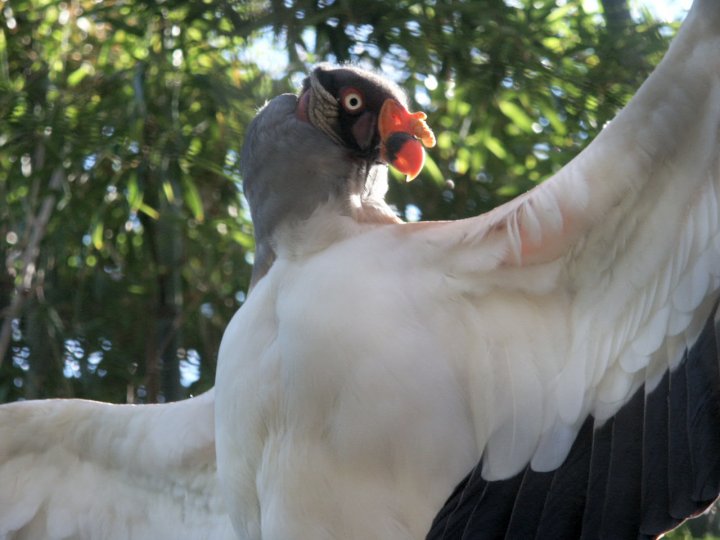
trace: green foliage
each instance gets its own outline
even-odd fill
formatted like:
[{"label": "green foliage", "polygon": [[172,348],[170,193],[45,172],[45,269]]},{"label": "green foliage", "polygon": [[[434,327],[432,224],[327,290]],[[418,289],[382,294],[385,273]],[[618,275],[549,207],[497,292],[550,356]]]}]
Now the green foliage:
[{"label": "green foliage", "polygon": [[6,306],[3,329],[10,329],[10,343],[0,373],[0,398],[76,395],[118,401],[182,397],[178,384],[178,363],[201,360],[199,389],[212,385],[214,360],[222,330],[243,296],[250,270],[244,255],[252,243],[252,229],[239,197],[237,158],[245,127],[266,95],[278,89],[254,64],[238,60],[247,39],[230,35],[226,18],[209,4],[122,3],[23,1],[2,10],[0,64],[3,77],[0,83],[0,190],[6,203],[0,210],[0,231],[6,270],[0,278],[0,303]]},{"label": "green foliage", "polygon": [[[113,401],[175,399],[211,386],[221,331],[246,294],[253,245],[248,212],[241,198],[237,164],[244,128],[265,99],[297,85],[311,64],[321,60],[350,61],[378,67],[403,84],[418,107],[426,111],[439,140],[420,179],[409,186],[394,182],[389,196],[403,214],[428,219],[458,218],[483,212],[540,182],[572,157],[626,101],[667,47],[667,27],[648,19],[619,26],[605,25],[602,13],[587,12],[581,2],[471,0],[411,2],[309,0],[229,3],[132,0],[125,2],[18,0],[3,7],[0,16],[0,190],[5,204],[0,207],[0,236],[5,270],[0,276],[0,305],[6,306],[0,334],[0,400],[59,395],[99,398]],[[188,391],[178,387],[178,367],[199,369],[200,379]],[[288,52],[280,66],[268,66],[269,42]]]},{"label": "green foliage", "polygon": [[[427,112],[438,139],[421,177],[409,186],[394,182],[389,196],[404,215],[429,219],[459,218],[485,211],[542,181],[572,157],[613,117],[660,58],[674,29],[648,18],[633,22],[622,9],[619,18],[586,11],[581,0],[440,0],[387,2],[378,0],[160,1],[0,0],[0,198],[0,252],[5,269],[0,274],[0,401],[49,396],[78,396],[118,402],[176,399],[211,387],[221,332],[246,295],[253,246],[248,210],[241,197],[237,162],[245,127],[266,98],[295,87],[310,65],[321,60],[352,61],[380,68],[406,88],[416,105]],[[269,66],[269,42],[287,52],[287,62]],[[188,389],[179,386],[181,370],[195,381]],[[670,537],[690,538],[687,528]]]}]

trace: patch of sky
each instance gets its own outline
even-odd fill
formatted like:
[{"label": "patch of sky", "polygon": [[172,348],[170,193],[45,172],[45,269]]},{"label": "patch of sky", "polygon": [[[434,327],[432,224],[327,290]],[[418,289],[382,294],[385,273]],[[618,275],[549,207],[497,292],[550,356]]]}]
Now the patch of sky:
[{"label": "patch of sky", "polygon": [[692,4],[692,0],[631,0],[630,5],[630,9],[631,15],[638,20],[643,9],[647,9],[658,20],[668,22],[680,21],[685,17]]},{"label": "patch of sky", "polygon": [[91,170],[95,165],[97,161],[97,155],[95,154],[91,154],[87,156],[86,156],[84,160],[83,161],[83,168],[86,172],[87,171]]},{"label": "patch of sky", "polygon": [[417,206],[413,204],[408,204],[405,208],[405,217],[408,222],[419,222],[422,218],[422,213],[421,209]]},{"label": "patch of sky", "polygon": [[206,302],[202,304],[201,303],[200,309],[201,315],[206,318],[209,319],[213,317],[215,313],[215,311],[214,307],[212,303]]},{"label": "patch of sky", "polygon": [[[99,371],[105,371],[103,370],[98,370],[98,365],[102,362],[103,358],[103,351],[94,351],[89,354],[87,359],[88,363],[87,368],[90,373],[95,373]],[[104,374],[97,373],[101,376]]]},{"label": "patch of sky", "polygon": [[11,335],[13,341],[19,341],[22,337],[22,333],[20,325],[20,320],[16,318],[11,321]]},{"label": "patch of sky", "polygon": [[82,374],[81,369],[80,360],[84,357],[85,353],[84,349],[80,341],[75,339],[67,339],[65,342],[65,353],[63,359],[63,375],[67,378],[80,378]]},{"label": "patch of sky", "polygon": [[29,371],[30,367],[29,359],[30,353],[30,349],[26,345],[21,347],[12,347],[11,351],[12,353],[12,360],[13,366],[18,368],[25,372]]},{"label": "patch of sky", "polygon": [[131,212],[128,219],[125,223],[124,227],[127,232],[133,232],[138,233],[142,231],[143,227],[141,222],[136,212]]},{"label": "patch of sky", "polygon": [[191,348],[186,351],[183,349],[178,349],[180,378],[181,385],[186,388],[199,380],[200,376],[201,357],[197,350]]},{"label": "patch of sky", "polygon": [[284,77],[287,71],[288,63],[287,45],[284,35],[276,38],[270,27],[261,31],[258,37],[251,39],[248,46],[239,52],[240,59],[245,62],[254,63],[261,69],[272,77],[278,79]]}]

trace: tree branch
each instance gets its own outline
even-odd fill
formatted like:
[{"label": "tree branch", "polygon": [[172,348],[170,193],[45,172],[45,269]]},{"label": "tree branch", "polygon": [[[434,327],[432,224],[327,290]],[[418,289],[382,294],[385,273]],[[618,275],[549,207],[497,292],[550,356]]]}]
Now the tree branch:
[{"label": "tree branch", "polygon": [[[36,266],[39,253],[39,247],[45,233],[48,223],[56,204],[56,195],[52,192],[44,198],[37,215],[32,219],[31,234],[22,256],[21,274],[22,278],[17,286],[11,303],[4,311],[4,318],[0,334],[0,366],[8,349],[12,332],[12,321],[17,318],[24,304],[31,293],[37,267]],[[50,183],[50,187],[52,191],[59,188],[64,178],[64,172],[59,166],[53,173]]]}]

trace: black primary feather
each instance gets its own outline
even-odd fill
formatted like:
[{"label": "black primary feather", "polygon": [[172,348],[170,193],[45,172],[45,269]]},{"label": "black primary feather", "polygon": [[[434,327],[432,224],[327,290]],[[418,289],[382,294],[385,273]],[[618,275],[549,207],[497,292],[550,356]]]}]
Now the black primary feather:
[{"label": "black primary feather", "polygon": [[540,474],[529,467],[511,479],[488,482],[481,477],[482,461],[459,485],[438,514],[427,537],[431,540],[480,539],[562,539],[654,538],[706,509],[720,494],[720,359],[718,355],[716,313],[714,309],[695,343],[685,354],[679,366],[663,377],[657,386],[648,392],[642,386],[616,415],[598,427],[591,416],[586,419],[564,463],[555,471]]}]

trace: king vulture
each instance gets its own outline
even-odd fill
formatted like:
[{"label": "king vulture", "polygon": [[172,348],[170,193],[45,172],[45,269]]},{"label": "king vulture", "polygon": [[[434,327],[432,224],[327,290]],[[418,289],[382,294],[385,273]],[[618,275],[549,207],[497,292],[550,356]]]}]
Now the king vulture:
[{"label": "king vulture", "polygon": [[402,223],[385,200],[388,163],[412,178],[422,167],[424,147],[435,141],[422,113],[410,113],[404,93],[382,77],[350,66],[319,65],[308,77],[299,96],[283,94],[268,103],[249,126],[242,156],[242,172],[255,226],[256,260],[250,296],[228,325],[221,347],[215,389],[196,398],[167,405],[125,406],[75,400],[23,402],[0,406],[0,539],[298,539],[653,538],[709,506],[720,491],[720,379],[716,321],[720,266],[720,1],[698,0],[665,58],[630,103],[577,158],[541,186],[483,216],[452,222]]}]

